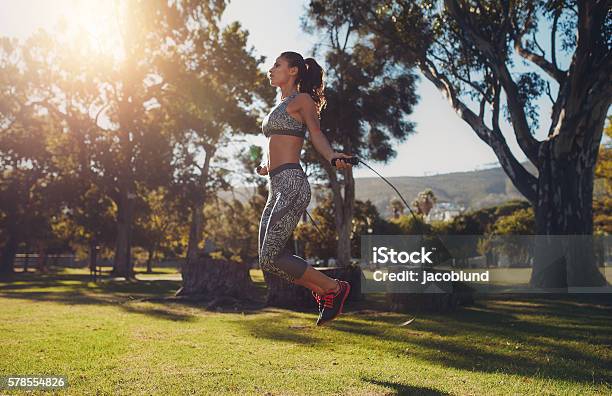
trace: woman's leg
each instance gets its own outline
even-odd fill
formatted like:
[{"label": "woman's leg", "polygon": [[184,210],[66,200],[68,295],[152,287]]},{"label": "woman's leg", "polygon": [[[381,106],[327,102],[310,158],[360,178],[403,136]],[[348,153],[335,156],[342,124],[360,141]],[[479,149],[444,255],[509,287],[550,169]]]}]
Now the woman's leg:
[{"label": "woman's leg", "polygon": [[309,265],[301,258],[290,254],[285,246],[291,234],[297,225],[301,214],[310,201],[310,188],[305,175],[301,169],[287,169],[271,177],[270,194],[260,223],[259,236],[259,262],[262,270],[277,275],[292,283],[297,279],[301,278]]},{"label": "woman's leg", "polygon": [[275,177],[274,184],[270,189],[270,194],[260,222],[259,233],[259,259],[261,269],[280,276],[288,281],[305,287],[320,295],[338,290],[338,284],[335,280],[316,270],[302,258],[291,254],[285,247],[287,241],[300,219],[310,200],[310,187],[303,171],[294,169],[285,171]]},{"label": "woman's leg", "polygon": [[[273,226],[272,228],[266,227],[266,223],[271,216],[273,211],[269,208],[273,206],[274,200],[266,208],[262,217],[262,225],[260,225],[260,239],[261,243],[260,256],[260,265],[263,270],[276,274],[286,279],[291,282],[305,287],[320,295],[326,294],[332,291],[337,291],[338,287],[336,280],[315,269],[302,258],[291,254],[288,250],[282,249],[279,254],[277,251],[281,249],[281,244],[287,240],[283,237],[277,239],[279,233]],[[271,239],[265,238],[267,235]],[[276,244],[271,242],[276,240]]]},{"label": "woman's leg", "polygon": [[311,290],[320,295],[326,294],[330,292],[334,292],[338,290],[339,286],[335,279],[329,277],[309,265],[301,278],[295,280],[294,283],[306,287]]}]

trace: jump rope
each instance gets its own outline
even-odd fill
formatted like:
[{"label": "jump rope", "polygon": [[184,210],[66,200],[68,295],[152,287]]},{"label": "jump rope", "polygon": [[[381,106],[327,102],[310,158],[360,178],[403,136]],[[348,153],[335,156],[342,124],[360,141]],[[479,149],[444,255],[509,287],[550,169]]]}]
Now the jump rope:
[{"label": "jump rope", "polygon": [[[412,210],[410,206],[394,185],[383,176],[370,166],[366,163],[357,157],[353,156],[348,158],[333,158],[331,161],[332,166],[336,167],[336,163],[338,160],[349,163],[353,165],[357,165],[361,164],[365,166],[373,172],[390,186],[397,194],[406,207],[409,211],[416,223],[419,227],[423,227],[421,231],[425,231],[425,224],[422,219],[418,218]],[[312,217],[306,209],[306,214],[307,214],[316,230],[320,233],[323,238],[326,238],[322,231],[318,228],[316,221]],[[416,317],[414,317],[404,322],[397,325],[400,326],[405,326],[409,325],[415,321]],[[258,167],[258,172],[261,167]],[[441,244],[446,248],[443,243]],[[439,238],[437,240],[441,242]]]},{"label": "jump rope", "polygon": [[[416,216],[410,206],[398,190],[392,183],[370,166],[362,160],[355,156],[347,158],[341,157],[337,158],[333,158],[331,161],[332,166],[336,167],[336,163],[338,160],[349,163],[353,165],[357,165],[361,164],[365,166],[373,172],[391,187],[397,194],[408,210],[418,226],[423,233],[427,232],[426,231],[426,225],[423,220]],[[305,212],[312,222],[313,225],[323,238],[325,238],[325,236],[318,226],[316,222],[307,210]],[[257,166],[257,171],[261,170],[261,166]],[[446,248],[439,238],[438,239],[444,248]]]},{"label": "jump rope", "polygon": [[[349,163],[353,165],[357,165],[361,163],[368,168],[389,185],[397,194],[406,207],[407,208],[417,224],[421,227],[424,227],[425,225],[422,220],[417,217],[401,194],[396,187],[383,176],[366,163],[357,157],[354,156],[349,158],[333,158],[330,163],[335,167],[338,160]],[[322,236],[325,236],[318,227],[316,223],[309,213],[306,211],[307,215],[311,220],[313,224]]]}]

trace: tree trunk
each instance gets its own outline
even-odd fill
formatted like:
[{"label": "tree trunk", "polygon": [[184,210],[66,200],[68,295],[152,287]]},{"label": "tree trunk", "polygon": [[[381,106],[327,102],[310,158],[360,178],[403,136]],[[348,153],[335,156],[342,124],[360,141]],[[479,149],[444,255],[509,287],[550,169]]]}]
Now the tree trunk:
[{"label": "tree trunk", "polygon": [[117,224],[117,233],[114,266],[112,273],[113,276],[124,277],[127,279],[132,279],[134,275],[131,260],[131,237],[130,239],[132,215],[132,195],[127,187],[123,186],[120,191],[120,202],[118,203]]},{"label": "tree trunk", "polygon": [[48,273],[47,262],[47,252],[46,248],[43,243],[39,242],[38,247],[38,268],[40,273]]},{"label": "tree trunk", "polygon": [[[337,265],[342,267],[350,265],[351,255],[351,246],[350,235],[352,227],[352,221],[354,209],[354,198],[355,194],[354,179],[352,174],[352,170],[345,171],[344,188],[342,188],[336,177],[335,173],[330,173],[330,182],[332,186],[332,190],[334,206],[334,212],[335,224],[338,235],[336,259]],[[329,172],[337,172],[335,168],[330,168]],[[341,194],[344,189],[344,196]]]},{"label": "tree trunk", "polygon": [[201,173],[199,183],[200,183],[199,188],[192,210],[192,216],[188,244],[186,265],[188,266],[192,262],[198,261],[198,250],[202,239],[203,223],[204,223],[203,208],[206,196],[206,185],[208,178],[211,157],[215,150],[211,147],[205,147],[206,157]]},{"label": "tree trunk", "polygon": [[351,219],[344,216],[336,222],[338,232],[337,253],[336,252],[337,260],[337,265],[342,267],[346,267],[350,264],[351,256],[351,243],[350,239],[351,227]]},{"label": "tree trunk", "polygon": [[204,225],[203,207],[206,197],[206,185],[208,181],[210,162],[215,150],[213,146],[205,146],[206,156],[200,179],[200,189],[192,210],[192,218],[190,229],[187,257],[182,267],[182,273],[183,285],[176,295],[194,299],[220,298],[224,296],[242,299],[242,298],[251,299],[254,288],[249,273],[249,265],[223,260],[217,260],[207,257],[199,251]]},{"label": "tree trunk", "polygon": [[95,238],[90,239],[89,248],[89,263],[90,273],[93,277],[94,282],[97,281],[97,242]]},{"label": "tree trunk", "polygon": [[135,197],[134,168],[134,139],[133,135],[137,129],[136,121],[139,97],[136,93],[138,83],[134,78],[134,70],[136,70],[136,61],[131,51],[134,47],[130,44],[134,38],[127,33],[124,37],[126,48],[130,49],[126,54],[126,58],[119,75],[122,86],[122,96],[118,103],[118,111],[119,127],[118,134],[120,146],[118,175],[119,193],[116,248],[114,266],[112,274],[130,280],[134,278],[133,265],[131,258],[131,238],[133,214],[133,201]]},{"label": "tree trunk", "polygon": [[186,260],[184,265],[189,265],[193,262],[197,261],[200,243],[202,239],[203,225],[204,220],[203,211],[204,200],[198,197],[190,210],[192,214],[191,219]]},{"label": "tree trunk", "polygon": [[3,248],[1,253],[0,264],[0,275],[8,275],[14,273],[14,263],[18,245],[19,243],[17,235],[16,227],[9,226],[7,230],[7,235],[8,235],[6,243]]},{"label": "tree trunk", "polygon": [[541,166],[539,170],[538,185],[538,199],[536,209],[536,247],[534,265],[530,282],[533,287],[544,288],[555,288],[603,286],[607,283],[596,264],[592,234],[592,205],[595,157],[598,153],[585,150],[579,155],[561,157],[555,155],[555,138],[542,143],[540,150]]},{"label": "tree trunk", "polygon": [[28,272],[29,260],[29,250],[30,248],[28,243],[26,243],[25,248],[25,254],[23,268],[23,272],[26,273]]},{"label": "tree trunk", "polygon": [[146,272],[148,273],[152,273],[152,263],[156,249],[156,247],[154,243],[148,252],[147,264],[147,268]]},{"label": "tree trunk", "polygon": [[245,263],[241,263],[202,256],[184,266],[182,274],[183,281],[182,286],[177,292],[176,295],[192,300],[200,300],[215,299],[225,297],[231,297],[237,299],[253,299],[255,294],[255,287],[250,277],[249,270],[249,266]]}]

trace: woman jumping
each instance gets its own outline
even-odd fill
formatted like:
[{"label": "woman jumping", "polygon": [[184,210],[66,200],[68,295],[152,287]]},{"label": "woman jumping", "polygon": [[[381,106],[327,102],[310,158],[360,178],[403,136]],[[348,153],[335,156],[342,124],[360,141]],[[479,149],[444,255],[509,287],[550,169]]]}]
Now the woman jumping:
[{"label": "woman jumping", "polygon": [[261,176],[269,175],[269,196],[260,221],[259,230],[259,263],[262,270],[279,276],[288,281],[310,289],[319,306],[319,316],[316,325],[321,325],[333,319],[341,313],[343,305],[350,291],[350,283],[331,278],[316,270],[303,259],[291,253],[284,247],[311,199],[310,186],[306,176],[299,163],[300,154],[307,129],[312,143],[316,150],[328,161],[338,158],[335,165],[339,169],[348,169],[352,166],[342,159],[351,157],[342,153],[334,152],[325,136],[320,130],[319,115],[325,103],[323,92],[323,70],[313,58],[304,59],[300,54],[293,52],[283,52],[276,60],[268,75],[271,85],[281,89],[281,102],[275,106],[263,121],[262,130],[268,141],[267,160],[256,169]]}]

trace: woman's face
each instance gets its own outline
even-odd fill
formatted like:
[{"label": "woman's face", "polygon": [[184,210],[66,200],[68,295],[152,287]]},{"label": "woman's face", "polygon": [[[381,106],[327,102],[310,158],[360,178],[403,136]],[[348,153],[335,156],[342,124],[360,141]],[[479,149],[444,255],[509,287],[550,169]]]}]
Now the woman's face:
[{"label": "woman's face", "polygon": [[289,67],[288,61],[282,57],[278,57],[275,61],[274,65],[269,69],[268,76],[270,80],[270,84],[275,87],[278,87],[285,84],[289,82],[291,78],[295,78],[298,68],[296,67]]}]

